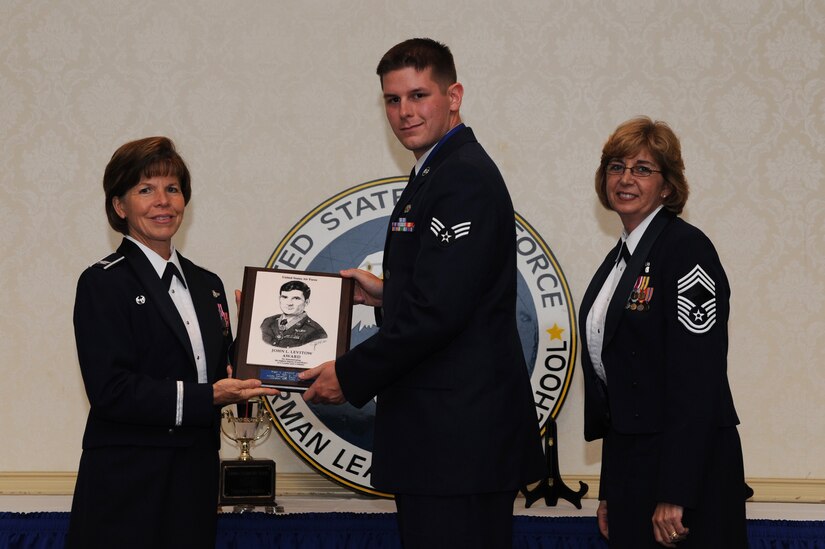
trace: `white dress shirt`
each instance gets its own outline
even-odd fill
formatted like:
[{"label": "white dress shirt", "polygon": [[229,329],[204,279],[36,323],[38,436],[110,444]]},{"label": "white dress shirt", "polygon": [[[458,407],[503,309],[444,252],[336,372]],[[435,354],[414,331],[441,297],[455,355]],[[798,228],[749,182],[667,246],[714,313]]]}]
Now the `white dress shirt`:
[{"label": "white dress shirt", "polygon": [[[196,364],[198,383],[208,383],[205,358],[205,350],[197,316],[188,286],[184,286],[177,277],[173,277],[168,292],[185,326],[189,338]],[[167,262],[161,256],[143,244],[128,235],[127,238],[136,244],[144,253],[157,273],[159,278],[162,278]],[[183,380],[177,380],[177,394],[175,426],[181,425],[183,414]],[[176,250],[172,245],[169,262],[173,263],[181,274],[185,278]]]},{"label": "white dress shirt", "polygon": [[[620,254],[615,265],[608,275],[588,314],[586,321],[586,330],[588,341],[588,351],[596,374],[607,384],[607,376],[601,354],[603,348],[606,314],[616,288],[627,266]],[[651,221],[663,206],[659,206],[651,213],[629,234],[623,231],[621,237],[622,241],[632,255]]]}]

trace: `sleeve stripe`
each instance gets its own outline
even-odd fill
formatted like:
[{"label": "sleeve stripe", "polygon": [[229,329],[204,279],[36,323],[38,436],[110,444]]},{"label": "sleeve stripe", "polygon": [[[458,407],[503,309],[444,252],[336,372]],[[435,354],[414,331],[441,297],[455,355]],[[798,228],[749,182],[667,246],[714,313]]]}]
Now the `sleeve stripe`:
[{"label": "sleeve stripe", "polygon": [[183,407],[183,400],[184,386],[182,381],[178,380],[177,383],[177,398],[176,405],[175,426],[179,426],[182,425]]}]

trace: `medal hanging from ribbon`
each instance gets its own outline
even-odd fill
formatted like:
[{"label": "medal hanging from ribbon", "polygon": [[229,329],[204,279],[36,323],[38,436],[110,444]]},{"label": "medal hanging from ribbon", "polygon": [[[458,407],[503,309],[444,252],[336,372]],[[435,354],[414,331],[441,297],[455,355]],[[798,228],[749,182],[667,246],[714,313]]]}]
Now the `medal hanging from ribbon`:
[{"label": "medal hanging from ribbon", "polygon": [[650,278],[649,276],[639,276],[635,282],[634,287],[626,304],[625,308],[634,311],[643,311],[649,309],[653,293],[653,288],[649,286]]}]

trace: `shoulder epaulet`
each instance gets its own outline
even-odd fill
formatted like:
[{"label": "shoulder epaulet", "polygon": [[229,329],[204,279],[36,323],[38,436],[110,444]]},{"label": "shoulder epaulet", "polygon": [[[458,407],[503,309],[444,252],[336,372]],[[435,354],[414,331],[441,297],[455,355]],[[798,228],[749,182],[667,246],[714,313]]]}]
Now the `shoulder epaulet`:
[{"label": "shoulder epaulet", "polygon": [[126,257],[119,253],[115,252],[95,263],[90,266],[91,267],[99,268],[105,270],[107,270],[121,262]]},{"label": "shoulder epaulet", "polygon": [[219,276],[215,273],[199,265],[195,264],[195,267],[202,272],[212,276],[216,277]]}]

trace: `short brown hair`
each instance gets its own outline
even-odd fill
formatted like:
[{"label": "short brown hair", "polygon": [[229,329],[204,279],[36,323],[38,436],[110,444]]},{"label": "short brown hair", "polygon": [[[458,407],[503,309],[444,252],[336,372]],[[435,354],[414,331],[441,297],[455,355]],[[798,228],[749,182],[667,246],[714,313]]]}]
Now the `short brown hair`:
[{"label": "short brown hair", "polygon": [[431,67],[433,80],[439,84],[443,91],[451,85],[457,82],[457,75],[451,50],[445,45],[429,38],[413,38],[400,43],[394,46],[384,54],[377,67],[376,72],[379,76],[383,85],[383,76],[387,73],[409,67],[415,68],[419,72]]},{"label": "short brown hair", "polygon": [[191,194],[190,173],[181,156],[177,153],[174,143],[167,137],[158,136],[145,138],[127,143],[116,150],[106,167],[103,179],[103,185],[105,196],[105,209],[110,226],[115,230],[123,234],[128,234],[128,223],[118,215],[112,202],[115,197],[123,198],[127,192],[142,180],[154,177],[177,177],[186,204],[188,204]]},{"label": "short brown hair", "polygon": [[595,189],[601,203],[607,209],[612,209],[608,201],[606,187],[606,166],[611,160],[636,155],[641,149],[646,148],[658,164],[665,182],[672,189],[663,200],[664,207],[675,214],[681,213],[687,201],[689,193],[689,186],[684,174],[684,163],[682,158],[680,141],[668,124],[662,121],[654,121],[646,116],[639,116],[622,123],[608,139],[602,150],[600,165],[595,175]]},{"label": "short brown hair", "polygon": [[305,283],[301,281],[296,280],[292,280],[283,284],[280,288],[279,295],[286,292],[297,290],[301,291],[303,295],[305,300],[309,300],[311,292],[310,287]]}]

